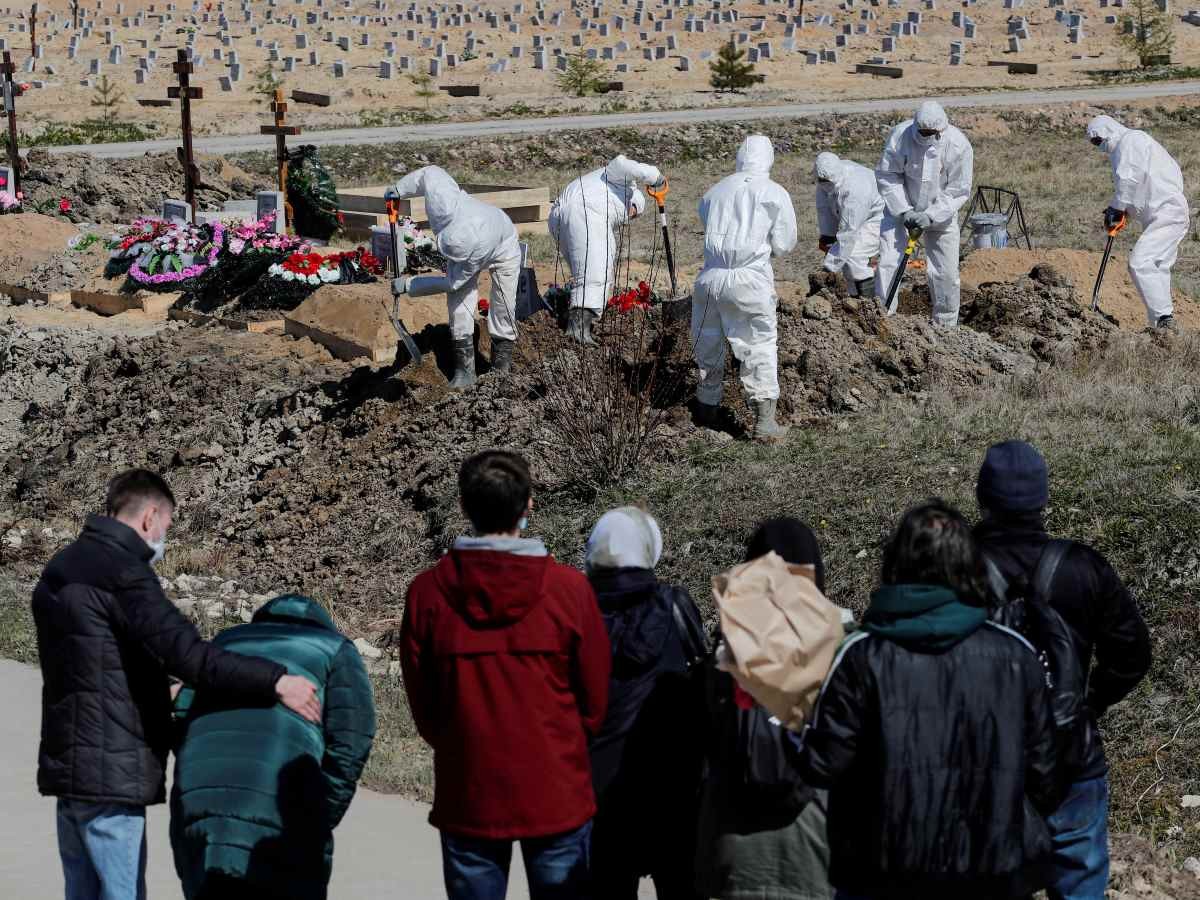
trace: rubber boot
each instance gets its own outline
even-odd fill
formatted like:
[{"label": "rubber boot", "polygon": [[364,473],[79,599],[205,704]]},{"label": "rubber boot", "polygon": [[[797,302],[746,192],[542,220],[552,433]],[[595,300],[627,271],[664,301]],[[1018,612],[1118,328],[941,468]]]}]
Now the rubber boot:
[{"label": "rubber boot", "polygon": [[454,341],[453,348],[455,371],[449,385],[451,389],[462,389],[473,386],[476,382],[475,363],[475,351],[473,338],[470,337]]},{"label": "rubber boot", "polygon": [[754,439],[762,441],[773,441],[781,439],[787,435],[789,428],[778,424],[776,418],[777,399],[754,401],[756,417],[756,423],[754,431]]},{"label": "rubber boot", "polygon": [[708,428],[710,429],[715,428],[719,411],[719,406],[714,404],[708,404],[698,400],[696,401],[693,419],[694,423],[697,427]]},{"label": "rubber boot", "polygon": [[873,276],[869,278],[856,281],[855,285],[857,292],[854,296],[861,298],[873,297],[875,293],[875,279]]},{"label": "rubber boot", "polygon": [[1155,327],[1160,330],[1166,330],[1175,333],[1180,333],[1180,329],[1173,315],[1170,314],[1159,317]]},{"label": "rubber boot", "polygon": [[492,337],[492,346],[491,371],[498,374],[505,375],[511,372],[513,352],[515,341]]},{"label": "rubber boot", "polygon": [[592,324],[596,316],[593,311],[583,308],[571,308],[568,313],[568,321],[567,332],[570,337],[578,343],[584,346],[597,346],[592,333]]}]

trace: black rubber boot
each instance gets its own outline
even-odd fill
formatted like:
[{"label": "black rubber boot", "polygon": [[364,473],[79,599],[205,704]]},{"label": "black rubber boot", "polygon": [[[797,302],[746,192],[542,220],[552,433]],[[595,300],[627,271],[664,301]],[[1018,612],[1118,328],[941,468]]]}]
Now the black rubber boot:
[{"label": "black rubber boot", "polygon": [[782,439],[787,435],[789,428],[778,424],[776,420],[777,401],[773,399],[756,401],[754,405],[756,416],[756,423],[754,431],[755,440],[766,441],[773,441]]},{"label": "black rubber boot", "polygon": [[875,291],[875,277],[860,280],[855,282],[857,292],[855,296],[859,298],[870,298],[874,297]]},{"label": "black rubber boot", "polygon": [[696,426],[704,428],[715,428],[719,411],[719,405],[709,404],[696,400],[695,409],[693,420]]},{"label": "black rubber boot", "polygon": [[473,386],[476,382],[475,361],[475,351],[473,338],[467,338],[454,341],[453,348],[455,367],[454,374],[450,382],[451,389],[462,389]]},{"label": "black rubber boot", "polygon": [[592,325],[596,315],[591,311],[584,308],[572,308],[568,313],[567,334],[578,343],[585,346],[595,346],[596,342],[592,334]]},{"label": "black rubber boot", "polygon": [[1157,329],[1169,331],[1173,333],[1180,333],[1180,329],[1173,315],[1169,314],[1158,318],[1156,325]]},{"label": "black rubber boot", "polygon": [[505,375],[511,372],[513,352],[515,345],[514,341],[492,337],[492,346],[491,371],[498,374]]}]

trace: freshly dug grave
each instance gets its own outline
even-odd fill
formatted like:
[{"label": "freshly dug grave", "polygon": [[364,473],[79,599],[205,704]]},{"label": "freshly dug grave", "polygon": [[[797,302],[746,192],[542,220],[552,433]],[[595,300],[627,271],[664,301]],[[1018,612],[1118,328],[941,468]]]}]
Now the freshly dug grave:
[{"label": "freshly dug grave", "polygon": [[[0,283],[21,284],[34,268],[66,254],[68,241],[79,234],[78,229],[68,221],[33,213],[20,213],[0,216]],[[35,285],[28,285],[40,290],[46,290]]]},{"label": "freshly dug grave", "polygon": [[386,284],[377,282],[369,284],[327,285],[318,289],[296,308],[285,315],[285,332],[309,337],[328,348],[337,357],[348,361],[363,358],[376,363],[391,362],[396,358],[397,334],[388,313],[391,302],[390,292]]},{"label": "freshly dug grave", "polygon": [[[1001,249],[972,250],[964,260],[960,271],[964,291],[992,282],[1012,282],[1038,265],[1049,264],[1076,290],[1079,302],[1090,305],[1092,291],[1102,258],[1102,253],[1065,249],[1040,249],[1028,250],[1010,247]],[[1147,325],[1145,307],[1132,282],[1127,268],[1128,250],[1131,244],[1127,241],[1120,250],[1115,248],[1108,264],[1101,290],[1100,303],[1102,310],[1117,319],[1124,330],[1142,331]],[[1200,304],[1176,290],[1174,297],[1176,319],[1185,329],[1200,329]]]}]

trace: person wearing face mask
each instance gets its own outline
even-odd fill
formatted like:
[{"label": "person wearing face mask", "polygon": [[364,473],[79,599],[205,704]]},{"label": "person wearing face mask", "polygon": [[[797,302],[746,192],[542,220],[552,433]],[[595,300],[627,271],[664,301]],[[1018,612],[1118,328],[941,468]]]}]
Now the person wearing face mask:
[{"label": "person wearing face mask", "polygon": [[548,221],[548,227],[570,269],[572,276],[570,309],[568,315],[568,335],[581,344],[593,346],[592,325],[603,314],[606,303],[614,290],[617,259],[616,229],[644,212],[646,200],[637,186],[639,181],[657,189],[666,182],[659,168],[619,155],[605,166],[578,177],[569,183],[553,206]]},{"label": "person wearing face mask", "polygon": [[824,269],[844,276],[850,296],[874,297],[875,293],[875,274],[870,262],[879,254],[880,234],[884,205],[878,190],[874,171],[852,161],[839,159],[834,153],[826,152],[818,155],[814,169],[816,181],[816,205],[820,234],[819,249],[825,254]]},{"label": "person wearing face mask", "polygon": [[1094,117],[1087,127],[1089,142],[1108,155],[1112,166],[1115,191],[1110,206],[1104,211],[1104,227],[1110,230],[1127,216],[1142,223],[1143,232],[1129,256],[1127,268],[1146,308],[1150,328],[1176,330],[1171,287],[1171,270],[1177,258],[1179,245],[1187,234],[1191,221],[1180,166],[1161,145],[1146,132],[1127,128],[1108,115]]},{"label": "person wearing face mask", "polygon": [[965,134],[950,124],[940,104],[928,100],[920,105],[914,118],[900,123],[891,132],[876,172],[877,186],[886,206],[881,235],[881,247],[875,287],[878,300],[884,302],[906,246],[910,232],[921,232],[927,258],[933,324],[952,328],[958,324],[960,297],[959,255],[960,239],[958,212],[970,198],[973,181],[973,150]]},{"label": "person wearing face mask", "polygon": [[596,810],[587,745],[605,720],[611,662],[608,636],[591,586],[581,572],[552,559],[541,539],[521,537],[533,507],[530,469],[523,456],[494,449],[466,459],[459,472],[460,503],[474,535],[460,537],[436,565],[417,576],[408,589],[400,633],[400,660],[410,709],[419,734],[433,748],[435,784],[430,823],[441,832],[446,891],[450,900],[505,897],[513,842],[520,841],[532,899],[587,896],[592,820]]},{"label": "person wearing face mask", "polygon": [[34,590],[32,604],[44,688],[37,782],[40,793],[57,798],[57,827],[67,900],[140,900],[146,896],[145,807],[165,802],[165,764],[172,740],[172,676],[236,704],[270,706],[278,702],[310,722],[321,723],[322,709],[313,683],[276,663],[227,651],[202,640],[194,626],[165,595],[151,565],[162,559],[176,504],[167,482],[153,472],[136,468],[114,477],[107,486],[104,515],[90,515],[79,538],[51,558]]}]

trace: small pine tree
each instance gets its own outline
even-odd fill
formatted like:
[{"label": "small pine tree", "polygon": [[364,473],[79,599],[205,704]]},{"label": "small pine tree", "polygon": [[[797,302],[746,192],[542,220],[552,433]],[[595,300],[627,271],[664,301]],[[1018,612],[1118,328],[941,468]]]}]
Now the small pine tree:
[{"label": "small pine tree", "polygon": [[430,99],[437,95],[437,91],[433,86],[433,77],[427,73],[411,74],[408,78],[416,88],[415,94],[424,100],[425,110],[429,110]]},{"label": "small pine tree", "polygon": [[597,59],[589,58],[582,50],[568,56],[566,68],[558,74],[556,80],[560,89],[567,93],[580,97],[596,92],[609,81],[609,70]]},{"label": "small pine tree", "polygon": [[744,61],[745,51],[738,48],[732,39],[718,51],[717,61],[710,63],[710,84],[718,92],[738,92],[757,83],[757,78],[754,73],[754,64]]},{"label": "small pine tree", "polygon": [[1162,11],[1156,0],[1127,0],[1126,7],[1128,12],[1119,19],[1117,27],[1117,41],[1124,49],[1138,60],[1139,67],[1146,67],[1152,64],[1156,57],[1169,56],[1176,42],[1172,18]]},{"label": "small pine tree", "polygon": [[124,96],[117,86],[109,80],[108,75],[102,75],[99,79],[94,88],[95,95],[91,101],[90,106],[101,109],[101,120],[106,126],[112,123],[117,106],[123,101]]},{"label": "small pine tree", "polygon": [[284,84],[283,78],[277,74],[271,61],[267,59],[261,68],[255,71],[252,92],[262,98],[255,102],[268,103],[274,100],[275,91],[282,88]]}]

